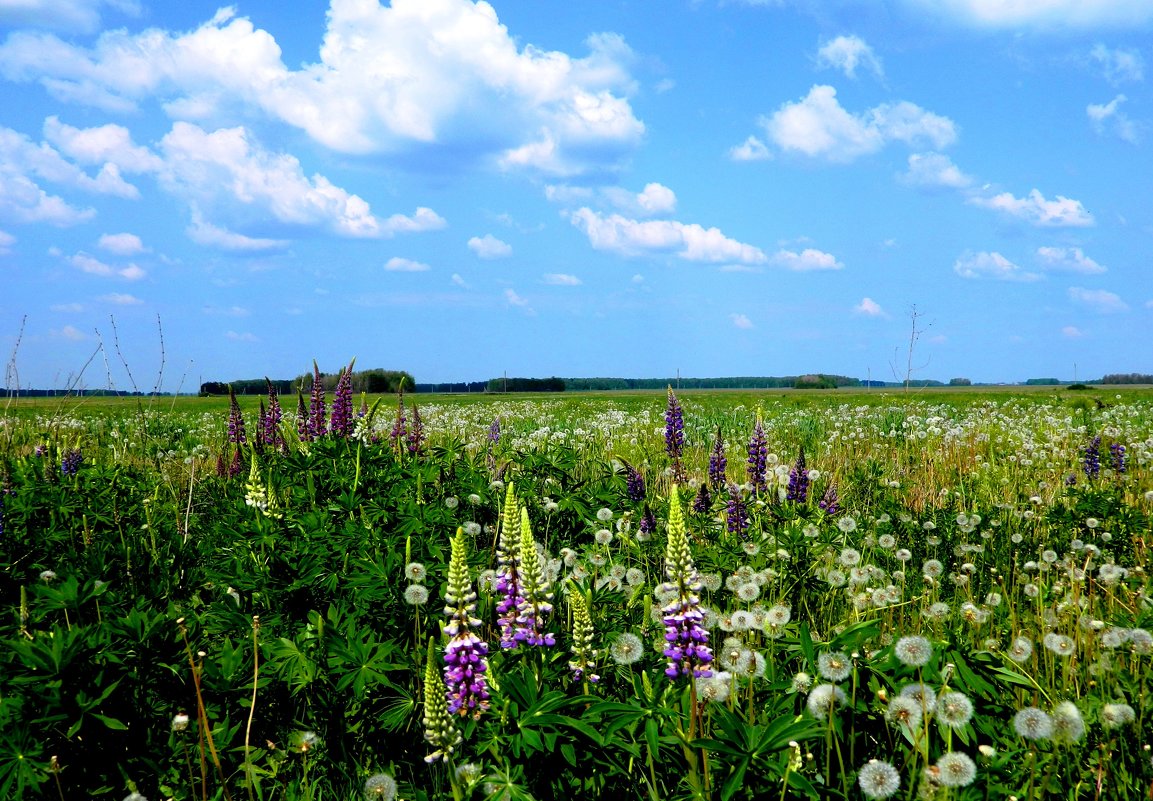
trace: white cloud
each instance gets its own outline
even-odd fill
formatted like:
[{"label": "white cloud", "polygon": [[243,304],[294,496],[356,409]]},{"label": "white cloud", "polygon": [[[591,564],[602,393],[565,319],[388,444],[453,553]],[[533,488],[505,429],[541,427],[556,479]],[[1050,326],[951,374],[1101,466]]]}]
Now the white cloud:
[{"label": "white cloud", "polygon": [[1141,82],[1144,77],[1144,60],[1139,50],[1121,48],[1111,49],[1098,42],[1090,51],[1090,57],[1099,64],[1105,77],[1110,83],[1115,84],[1126,82]]},{"label": "white cloud", "polygon": [[506,288],[504,291],[504,296],[507,303],[511,306],[522,309],[527,313],[531,315],[535,313],[527,299],[520,295],[513,288]]},{"label": "white cloud", "polygon": [[504,258],[512,254],[512,247],[506,243],[490,234],[487,234],[483,237],[473,237],[468,240],[467,246],[478,258],[489,260]]},{"label": "white cloud", "polygon": [[1008,281],[1031,282],[1039,279],[1040,275],[1026,271],[997,252],[982,252],[974,253],[966,252],[954,263],[954,272],[963,278],[972,279],[986,279]]},{"label": "white cloud", "polygon": [[844,265],[831,254],[812,248],[807,248],[799,252],[781,249],[771,257],[770,261],[775,265],[793,271],[815,271],[838,270],[843,269]]},{"label": "white cloud", "polygon": [[1016,217],[1039,227],[1086,227],[1094,225],[1094,218],[1079,201],[1059,195],[1052,201],[1046,199],[1037,189],[1032,189],[1027,198],[1018,198],[1007,192],[991,197],[971,197],[969,202],[975,205],[996,210],[1011,216]]},{"label": "white cloud", "polygon": [[423,272],[432,269],[428,264],[400,257],[393,257],[388,260],[384,266],[385,271],[414,272]]},{"label": "white cloud", "polygon": [[9,253],[11,246],[15,244],[16,240],[16,237],[0,229],[0,255],[5,255]]},{"label": "white cloud", "polygon": [[883,76],[883,70],[880,60],[869,45],[857,35],[841,35],[819,47],[817,58],[818,66],[839,69],[849,78],[856,78],[857,67],[866,68],[879,77]]},{"label": "white cloud", "polygon": [[1065,326],[1061,329],[1061,333],[1065,338],[1075,339],[1083,337],[1084,333],[1076,326],[1068,325],[1070,326]]},{"label": "white cloud", "polygon": [[255,343],[260,341],[257,336],[250,332],[238,332],[231,330],[225,332],[225,337],[231,341],[242,343]]},{"label": "white cloud", "polygon": [[1116,294],[1105,290],[1094,290],[1078,287],[1071,287],[1068,291],[1069,298],[1077,303],[1084,305],[1097,312],[1106,314],[1124,312],[1129,310],[1129,306]]},{"label": "white cloud", "polygon": [[547,273],[542,276],[542,279],[545,284],[557,286],[578,286],[583,283],[579,277],[570,274],[554,273]]},{"label": "white cloud", "polygon": [[928,153],[911,154],[908,158],[908,170],[900,176],[903,182],[911,186],[928,189],[940,188],[955,189],[964,189],[972,185],[973,179],[961,171],[948,157],[939,153],[932,152]]},{"label": "white cloud", "polygon": [[765,143],[754,135],[750,135],[744,142],[729,149],[729,157],[735,161],[759,161],[771,159],[772,155]]},{"label": "white cloud", "polygon": [[816,84],[802,100],[784,104],[768,118],[761,121],[770,139],[783,150],[836,162],[849,162],[861,156],[877,152],[890,142],[899,141],[911,146],[928,144],[938,149],[951,145],[957,138],[955,124],[947,118],[926,111],[915,104],[905,101],[894,104],[881,104],[861,114],[851,114],[840,105],[834,87]]},{"label": "white cloud", "polygon": [[1037,27],[1044,29],[1116,27],[1141,24],[1153,19],[1153,5],[1146,0],[905,0],[906,4],[916,9],[955,18],[962,22],[982,27],[999,28]]},{"label": "white cloud", "polygon": [[207,305],[202,310],[204,314],[215,316],[223,316],[237,318],[242,318],[250,315],[250,311],[244,307],[234,306],[223,308]]},{"label": "white cloud", "polygon": [[463,0],[402,0],[392,3],[340,0],[330,3],[319,62],[288,69],[274,37],[227,7],[192,32],[172,32],[154,28],[133,34],[122,30],[106,31],[91,48],[78,47],[46,34],[18,33],[0,47],[0,73],[12,80],[41,80],[62,100],[130,109],[151,98],[160,98],[172,118],[228,125],[242,121],[244,109],[295,126],[328,148],[345,153],[394,153],[432,148],[474,159],[501,159],[504,163],[562,175],[613,167],[640,142],[645,127],[634,115],[627,97],[637,89],[629,71],[634,56],[620,35],[597,33],[586,39],[587,55],[580,57],[520,44],[503,24],[490,4]]},{"label": "white cloud", "polygon": [[1138,126],[1120,108],[1121,104],[1127,101],[1126,95],[1118,94],[1108,104],[1091,104],[1086,107],[1086,112],[1095,131],[1099,134],[1103,134],[1110,130],[1123,140],[1136,145],[1139,138]]},{"label": "white cloud", "polygon": [[441,216],[431,209],[426,207],[418,207],[411,217],[400,214],[394,214],[385,220],[381,228],[381,236],[390,237],[399,233],[417,233],[443,229],[448,224]]},{"label": "white cloud", "polygon": [[82,341],[87,339],[87,335],[71,325],[65,325],[63,328],[58,330],[54,329],[49,332],[54,336],[71,341]]},{"label": "white cloud", "polygon": [[72,32],[91,33],[99,28],[101,20],[101,11],[105,6],[133,16],[140,14],[139,4],[133,0],[0,0],[0,26],[31,26]]},{"label": "white cloud", "polygon": [[584,207],[571,214],[571,222],[586,233],[593,248],[629,256],[650,255],[668,253],[689,261],[712,262],[735,261],[745,263],[762,263],[766,256],[759,248],[728,238],[717,228],[704,228],[697,224],[688,224],[670,220],[634,220],[618,214],[605,215]]},{"label": "white cloud", "polygon": [[74,303],[54,304],[49,307],[51,311],[61,313],[67,313],[71,314],[78,313],[84,310],[84,305],[79,303],[73,302]]},{"label": "white cloud", "polygon": [[142,300],[133,295],[124,293],[110,293],[101,296],[97,299],[115,305],[127,306],[132,305],[139,305],[143,303]]},{"label": "white cloud", "polygon": [[143,269],[133,263],[125,267],[114,267],[97,259],[86,253],[80,252],[65,260],[74,267],[85,273],[101,277],[119,277],[129,280],[139,280],[147,274]]},{"label": "white cloud", "polygon": [[42,222],[61,227],[73,226],[92,219],[96,213],[93,208],[81,209],[71,205],[61,197],[49,194],[28,177],[6,169],[0,163],[0,219],[8,219],[23,223],[33,223]]},{"label": "white cloud", "polygon": [[98,241],[97,247],[108,252],[121,256],[130,256],[145,252],[145,248],[139,236],[129,233],[120,233],[118,234],[102,234]]},{"label": "white cloud", "polygon": [[854,307],[854,312],[861,315],[872,317],[888,317],[888,315],[878,303],[868,297],[864,297],[859,304]]},{"label": "white cloud", "polygon": [[1098,274],[1106,272],[1106,268],[1084,254],[1080,247],[1048,247],[1044,246],[1038,248],[1037,253],[1038,258],[1042,265],[1047,270],[1085,274]]},{"label": "white cloud", "polygon": [[461,288],[469,290],[470,286],[463,277],[456,273],[451,275],[451,282],[455,285]]},{"label": "white cloud", "polygon": [[605,200],[621,212],[640,217],[661,216],[675,211],[677,199],[673,190],[659,183],[653,182],[646,185],[641,193],[633,193],[620,187],[608,187],[601,189],[601,194]]},{"label": "white cloud", "polygon": [[80,163],[90,165],[101,165],[112,164],[122,171],[130,173],[157,173],[163,165],[163,160],[149,149],[135,144],[128,129],[120,125],[110,124],[85,129],[81,129],[62,123],[55,115],[46,118],[43,128],[45,139],[66,155]]},{"label": "white cloud", "polygon": [[750,330],[755,327],[749,317],[741,313],[731,313],[729,317],[734,327],[744,330]]},{"label": "white cloud", "polygon": [[268,238],[257,238],[246,236],[212,224],[204,220],[198,209],[193,206],[191,224],[186,228],[186,233],[192,241],[203,246],[234,253],[252,253],[281,250],[288,246],[288,241]]}]

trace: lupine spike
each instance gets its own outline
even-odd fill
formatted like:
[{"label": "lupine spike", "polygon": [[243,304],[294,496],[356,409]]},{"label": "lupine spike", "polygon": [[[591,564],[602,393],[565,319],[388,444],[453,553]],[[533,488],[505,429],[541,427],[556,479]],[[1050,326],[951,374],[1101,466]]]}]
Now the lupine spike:
[{"label": "lupine spike", "polygon": [[708,633],[702,624],[703,616],[700,610],[699,592],[701,584],[693,563],[684,520],[681,510],[677,485],[673,484],[670,493],[670,506],[665,561],[666,583],[663,588],[674,594],[671,601],[662,608],[666,645],[664,652],[669,661],[665,673],[671,680],[682,676],[703,678],[713,675],[708,667],[713,657],[708,644]]},{"label": "lupine spike", "polygon": [[330,432],[334,435],[346,439],[351,436],[353,421],[353,405],[352,372],[355,358],[347,367],[341,370],[335,391],[330,424]]},{"label": "lupine spike", "polygon": [[443,678],[437,667],[434,639],[430,637],[426,665],[424,688],[424,709],[423,722],[425,739],[436,749],[424,758],[426,762],[431,763],[449,756],[462,741],[462,736],[456,728],[448,708],[447,689]]},{"label": "lupine spike", "polygon": [[800,447],[796,463],[790,472],[786,500],[801,504],[806,503],[808,498],[809,480],[803,447]]},{"label": "lupine spike", "polygon": [[408,432],[407,443],[409,453],[414,456],[422,454],[424,446],[424,429],[422,420],[417,406],[414,402],[412,409],[412,415],[411,426]]},{"label": "lupine spike", "polygon": [[683,410],[678,400],[670,385],[667,389],[667,400],[665,416],[666,426],[665,433],[666,451],[673,465],[675,479],[679,480],[682,472],[681,459],[684,446],[684,433]]},{"label": "lupine spike", "polygon": [[298,392],[298,400],[296,414],[296,426],[299,439],[303,442],[307,442],[313,439],[307,411],[302,390]]},{"label": "lupine spike", "polygon": [[742,497],[740,489],[736,484],[730,483],[728,489],[728,498],[726,512],[727,531],[743,540],[748,540],[749,517],[747,505]]},{"label": "lupine spike", "polygon": [[747,474],[755,492],[762,493],[767,489],[766,475],[767,471],[767,456],[768,450],[761,412],[758,408],[754,428],[748,444],[747,453]]},{"label": "lupine spike", "polygon": [[229,390],[230,400],[228,422],[228,442],[240,445],[246,444],[247,440],[244,420],[234,391],[230,385]]},{"label": "lupine spike", "polygon": [[598,682],[600,677],[595,672],[595,660],[598,654],[597,650],[593,648],[594,629],[589,610],[588,603],[581,588],[575,585],[570,587],[567,597],[572,613],[572,642],[571,651],[574,658],[567,664],[572,672],[574,680],[579,681]]},{"label": "lupine spike", "polygon": [[498,572],[495,588],[500,598],[496,608],[501,636],[501,647],[505,649],[516,648],[518,641],[515,636],[520,605],[523,599],[523,592],[520,573],[521,551],[520,512],[514,484],[511,480],[507,487],[500,532],[497,545]]},{"label": "lupine spike", "polygon": [[327,417],[326,404],[326,397],[321,374],[317,363],[314,359],[314,373],[310,399],[309,416],[309,425],[312,438],[320,438],[325,434]]},{"label": "lupine spike", "polygon": [[527,508],[520,506],[520,558],[519,562],[521,594],[514,635],[515,641],[536,646],[555,646],[555,636],[544,630],[545,620],[553,609],[552,600],[553,596],[547,578],[542,569],[531,527]]},{"label": "lupine spike", "polygon": [[710,457],[708,469],[709,483],[714,489],[720,489],[727,484],[726,472],[727,468],[727,458],[725,452],[725,445],[721,428],[718,426],[714,441],[713,447]]},{"label": "lupine spike", "polygon": [[477,717],[489,707],[489,695],[486,683],[488,644],[473,632],[481,627],[481,621],[473,616],[477,597],[472,587],[467,560],[467,546],[463,530],[459,527],[451,543],[451,555],[444,613],[448,619],[443,631],[450,639],[445,651],[444,675],[448,690],[449,712]]},{"label": "lupine spike", "polygon": [[284,439],[280,429],[283,414],[278,394],[270,379],[266,378],[268,394],[268,405],[265,417],[263,434],[265,445],[276,448],[284,448]]}]

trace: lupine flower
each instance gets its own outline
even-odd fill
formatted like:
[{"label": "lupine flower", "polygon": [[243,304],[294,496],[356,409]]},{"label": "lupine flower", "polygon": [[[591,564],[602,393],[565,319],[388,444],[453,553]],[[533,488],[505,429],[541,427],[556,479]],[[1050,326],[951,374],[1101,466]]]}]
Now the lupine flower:
[{"label": "lupine flower", "polygon": [[650,507],[646,504],[641,517],[638,527],[638,539],[644,541],[650,538],[655,533],[657,526],[657,522],[655,516]]},{"label": "lupine flower", "polygon": [[518,642],[515,636],[520,605],[523,600],[520,571],[521,556],[520,515],[514,483],[510,481],[507,487],[505,500],[497,546],[497,579],[495,589],[500,598],[496,608],[501,636],[501,648],[506,649],[515,648]]},{"label": "lupine flower", "polygon": [[397,406],[397,411],[395,421],[390,433],[390,441],[399,456],[404,443],[408,438],[407,417],[405,407],[403,389],[403,381],[398,391]]},{"label": "lupine flower", "polygon": [[330,432],[334,435],[346,439],[351,436],[353,428],[352,363],[348,367],[341,370],[334,395],[330,425]]},{"label": "lupine flower", "polygon": [[553,609],[552,600],[553,596],[547,577],[542,570],[526,507],[521,506],[520,541],[520,568],[521,600],[519,604],[514,639],[529,645],[550,647],[556,644],[554,635],[543,630],[546,619]]},{"label": "lupine flower", "polygon": [[666,452],[673,463],[674,474],[679,478],[682,471],[681,461],[684,445],[684,425],[682,408],[670,385],[667,390],[667,403],[665,415],[666,426],[665,431]]},{"label": "lupine flower", "polygon": [[254,442],[254,447],[257,453],[262,453],[264,448],[264,433],[266,422],[267,414],[263,399],[260,399],[259,403]]},{"label": "lupine flower", "polygon": [[715,489],[725,486],[727,482],[726,476],[727,464],[727,458],[725,454],[725,446],[720,426],[718,426],[710,456],[708,468],[709,484]]},{"label": "lupine flower", "polygon": [[64,453],[60,464],[60,471],[62,476],[67,477],[73,477],[77,475],[84,460],[81,450],[77,448],[73,448]]},{"label": "lupine flower", "polygon": [[646,487],[644,479],[640,472],[632,466],[626,463],[626,495],[629,501],[633,503],[638,503],[644,500],[646,491]]},{"label": "lupine flower", "polygon": [[314,359],[314,373],[311,392],[308,418],[311,438],[321,438],[327,430],[326,422],[327,418],[326,397],[321,374],[317,364]]},{"label": "lupine flower", "polygon": [[702,483],[699,488],[694,498],[691,508],[695,514],[707,514],[711,508],[712,500],[708,488],[708,484]]},{"label": "lupine flower", "polygon": [[298,391],[298,400],[296,414],[296,426],[299,439],[303,442],[307,442],[313,439],[309,418],[304,399],[303,393]]},{"label": "lupine flower", "polygon": [[809,481],[803,446],[801,447],[795,464],[790,472],[786,496],[786,500],[801,504],[805,503],[808,497]]},{"label": "lupine flower", "polygon": [[746,470],[749,482],[753,486],[754,492],[764,492],[767,488],[766,476],[768,448],[761,413],[758,409],[752,435],[750,437],[747,448],[747,459]]},{"label": "lupine flower", "polygon": [[424,758],[426,762],[431,763],[450,755],[462,741],[462,736],[455,726],[448,705],[446,684],[436,664],[434,639],[430,637],[426,665],[424,691],[424,709],[423,722],[425,739],[436,749]]},{"label": "lupine flower", "polygon": [[1100,472],[1100,452],[1101,436],[1095,436],[1082,450],[1082,465],[1084,473],[1089,480],[1096,479]]},{"label": "lupine flower", "polygon": [[586,599],[581,588],[573,586],[567,595],[572,612],[572,642],[571,651],[573,656],[568,665],[576,682],[586,680],[596,683],[600,677],[594,673],[597,650],[592,647],[594,630]]},{"label": "lupine flower", "polygon": [[743,540],[748,538],[749,519],[747,507],[741,496],[740,489],[734,484],[730,483],[728,489],[728,498],[726,510],[727,531]]},{"label": "lupine flower", "polygon": [[228,422],[227,442],[242,445],[246,444],[247,440],[244,420],[234,392],[230,385],[229,390],[230,400]]},{"label": "lupine flower", "polygon": [[248,480],[246,484],[246,492],[245,503],[258,511],[266,517],[274,519],[278,519],[282,516],[276,506],[275,497],[269,493],[260,478],[258,462],[254,454],[251,460]]},{"label": "lupine flower", "polygon": [[1125,446],[1119,443],[1111,443],[1110,448],[1111,464],[1115,472],[1119,474],[1124,474],[1127,470],[1127,456]]},{"label": "lupine flower", "polygon": [[700,591],[701,584],[693,562],[679,500],[677,485],[673,484],[670,493],[670,506],[665,563],[666,582],[662,587],[673,599],[662,608],[666,644],[664,654],[669,660],[665,673],[669,678],[686,677],[707,677],[712,674],[708,667],[714,657],[708,643],[708,633],[702,624],[703,615],[699,608],[700,600],[696,593]]},{"label": "lupine flower", "polygon": [[486,680],[488,644],[472,631],[481,627],[481,621],[472,616],[476,606],[476,595],[472,588],[468,570],[466,544],[463,530],[458,528],[452,541],[445,612],[448,621],[443,632],[450,638],[445,650],[445,662],[444,675],[449,699],[448,712],[463,716],[471,714],[476,718],[490,706]]},{"label": "lupine flower", "polygon": [[818,503],[819,508],[829,515],[834,515],[839,511],[838,494],[835,484],[830,484],[826,489],[822,497]]},{"label": "lupine flower", "polygon": [[414,404],[412,410],[412,418],[407,437],[407,444],[410,455],[416,456],[423,452],[424,444],[424,429],[423,424],[418,407]]}]

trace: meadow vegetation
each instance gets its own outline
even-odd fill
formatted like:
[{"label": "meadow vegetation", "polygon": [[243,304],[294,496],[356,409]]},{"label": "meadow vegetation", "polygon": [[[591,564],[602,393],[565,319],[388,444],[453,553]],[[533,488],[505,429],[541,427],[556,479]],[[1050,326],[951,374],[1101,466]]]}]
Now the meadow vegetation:
[{"label": "meadow vegetation", "polygon": [[795,799],[1140,799],[1152,792],[1150,681],[1153,617],[1148,557],[1153,515],[1153,399],[1148,390],[885,392],[676,392],[529,397],[357,396],[340,380],[284,405],[275,390],[261,398],[19,399],[0,418],[0,797],[150,799]]}]

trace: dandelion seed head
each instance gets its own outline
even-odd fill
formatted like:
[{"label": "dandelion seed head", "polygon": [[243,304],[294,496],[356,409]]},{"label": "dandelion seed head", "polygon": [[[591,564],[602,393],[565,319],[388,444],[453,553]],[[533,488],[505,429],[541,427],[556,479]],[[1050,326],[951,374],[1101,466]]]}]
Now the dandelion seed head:
[{"label": "dandelion seed head", "polygon": [[968,755],[961,752],[951,752],[942,756],[936,764],[938,781],[945,787],[964,787],[972,783],[976,777],[976,765]]}]

